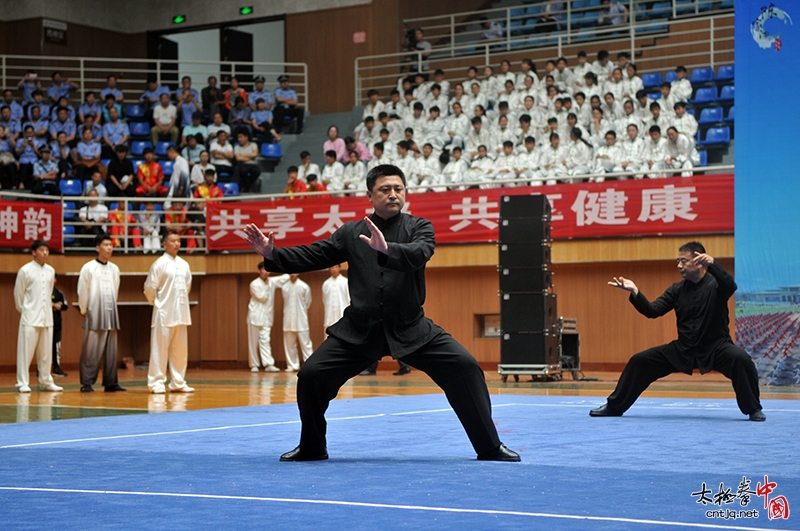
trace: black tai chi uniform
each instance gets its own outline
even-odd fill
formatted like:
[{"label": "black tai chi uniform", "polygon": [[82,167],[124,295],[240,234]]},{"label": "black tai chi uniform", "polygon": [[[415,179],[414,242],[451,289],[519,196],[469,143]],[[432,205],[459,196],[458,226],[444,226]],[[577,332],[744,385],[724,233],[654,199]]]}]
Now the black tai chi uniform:
[{"label": "black tai chi uniform", "polygon": [[675,309],[679,338],[667,344],[648,349],[633,356],[625,367],[615,390],[608,398],[607,406],[609,413],[620,415],[630,408],[642,392],[654,381],[675,372],[690,374],[695,367],[703,374],[716,370],[731,379],[740,410],[747,415],[761,409],[759,398],[758,377],[755,366],[747,352],[733,343],[729,330],[729,315],[727,302],[737,289],[734,278],[715,261],[697,284],[685,279],[672,285],[657,299],[651,303],[640,291],[636,296],[630,295],[630,301],[639,312],[649,318],[657,318]]},{"label": "black tai chi uniform", "polygon": [[388,255],[376,251],[358,237],[371,234],[364,220],[346,223],[325,240],[318,241],[309,246],[273,249],[272,261],[265,260],[266,269],[273,272],[296,273],[323,269],[347,261],[351,302],[340,321],[327,328],[328,337],[304,364],[298,374],[297,397],[302,424],[300,450],[308,456],[326,453],[326,422],[324,416],[329,404],[344,383],[384,356],[389,355],[425,372],[441,387],[463,426],[476,452],[480,455],[496,450],[501,444],[491,417],[491,403],[483,372],[469,352],[447,333],[425,316],[422,308],[426,294],[424,267],[435,251],[434,231],[430,221],[402,213],[385,220],[374,214],[370,218],[380,230],[388,243]]}]

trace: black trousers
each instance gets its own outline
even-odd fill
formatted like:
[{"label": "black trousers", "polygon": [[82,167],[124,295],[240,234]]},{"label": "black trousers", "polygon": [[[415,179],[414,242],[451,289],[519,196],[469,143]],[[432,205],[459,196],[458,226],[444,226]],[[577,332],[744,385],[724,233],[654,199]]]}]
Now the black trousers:
[{"label": "black trousers", "polygon": [[62,337],[62,327],[56,328],[54,327],[53,333],[52,354],[52,370],[60,369],[60,345]]},{"label": "black trousers", "polygon": [[49,180],[35,179],[31,189],[33,194],[42,194],[46,191],[50,195],[59,195],[61,194],[58,182],[58,179],[54,180],[48,179]]},{"label": "black trousers", "polygon": [[[679,372],[667,358],[667,353],[676,348],[671,344],[666,344],[643,351],[634,355],[629,361],[622,373],[615,390],[608,398],[608,407],[614,414],[621,414],[628,410],[651,383],[672,373]],[[721,373],[731,380],[740,410],[748,415],[762,408],[759,399],[758,375],[754,364],[746,351],[732,343],[724,343],[715,348],[713,370]]]},{"label": "black trousers", "polygon": [[253,187],[262,172],[256,164],[246,163],[237,163],[233,172],[233,181],[237,183],[241,192],[252,192],[259,193],[261,190],[253,190]]},{"label": "black trousers", "polygon": [[284,122],[286,116],[297,120],[297,134],[301,134],[303,127],[304,113],[304,109],[296,106],[286,107],[278,105],[273,110],[273,125],[277,132],[280,133],[284,130],[285,123]]},{"label": "black trousers", "polygon": [[[483,372],[475,359],[467,350],[448,334],[443,332],[415,352],[403,357],[403,361],[429,375],[436,384],[442,389],[464,428],[476,453],[481,454],[489,452],[499,447],[500,441],[491,416],[491,403]],[[353,345],[329,336],[303,365],[298,374],[297,397],[302,425],[300,443],[301,452],[316,456],[326,451],[326,421],[324,417],[330,401],[335,398],[342,385],[389,352],[383,330],[379,329],[365,345]]]},{"label": "black trousers", "polygon": [[18,171],[15,163],[13,163],[6,165],[0,163],[0,186],[3,189],[9,190],[13,187],[19,185],[18,176]]}]

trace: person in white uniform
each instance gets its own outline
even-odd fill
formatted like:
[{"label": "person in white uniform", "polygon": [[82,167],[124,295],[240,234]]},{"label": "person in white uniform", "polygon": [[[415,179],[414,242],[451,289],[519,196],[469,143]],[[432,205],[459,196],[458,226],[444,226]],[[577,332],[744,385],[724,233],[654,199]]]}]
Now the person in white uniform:
[{"label": "person in white uniform", "polygon": [[649,130],[650,138],[645,141],[645,145],[642,157],[644,161],[643,170],[647,172],[647,177],[652,178],[662,178],[667,176],[663,171],[667,166],[666,159],[668,155],[667,150],[668,141],[661,136],[661,128],[657,125],[652,125]]},{"label": "person in white uniform", "polygon": [[21,314],[19,328],[17,346],[17,388],[20,393],[30,393],[29,378],[29,368],[35,352],[36,356],[40,389],[46,391],[62,391],[63,388],[54,384],[51,373],[52,357],[53,317],[51,297],[53,291],[55,271],[46,261],[49,255],[49,244],[42,240],[35,240],[31,245],[33,260],[22,267],[17,273],[14,290],[15,308]]},{"label": "person in white uniform", "polygon": [[328,268],[331,276],[323,282],[322,288],[324,311],[324,325],[325,331],[330,326],[336,323],[343,317],[345,308],[350,305],[350,298],[348,280],[345,276],[341,275],[341,266],[338,264]]},{"label": "person in white uniform", "polygon": [[286,372],[294,372],[300,370],[300,363],[298,357],[298,343],[302,352],[304,361],[308,359],[314,350],[310,338],[310,330],[308,318],[308,309],[312,301],[311,291],[309,285],[299,279],[299,274],[290,274],[288,282],[282,283],[281,288],[284,303],[283,318],[284,346],[287,365]]},{"label": "person in white uniform", "polygon": [[178,255],[180,248],[180,234],[169,231],[165,236],[163,242],[165,253],[152,264],[144,284],[144,294],[150,304],[154,306],[151,324],[151,348],[148,375],[148,386],[153,394],[164,394],[167,381],[167,368],[168,364],[170,378],[169,389],[174,392],[191,392],[195,390],[186,384],[185,378],[188,356],[188,326],[192,325],[189,304],[189,294],[191,290],[192,276],[189,264]]},{"label": "person in white uniform", "polygon": [[288,275],[280,275],[272,278],[263,261],[258,264],[258,277],[249,284],[250,296],[247,319],[248,327],[249,363],[252,372],[258,372],[260,365],[264,367],[265,372],[278,372],[271,350],[271,328],[273,323],[275,290],[289,279]]},{"label": "person in white uniform", "polygon": [[[699,152],[695,149],[694,140],[690,137],[679,133],[676,127],[672,126],[667,129],[667,135],[668,141],[666,145],[666,150],[667,156],[664,162],[668,168],[687,170],[680,173],[682,177],[689,177],[693,176],[692,168],[700,163]],[[674,174],[669,176],[676,176]]]},{"label": "person in white uniform", "polygon": [[106,392],[126,391],[118,382],[117,366],[118,352],[117,345],[120,323],[117,304],[120,281],[120,272],[118,266],[110,261],[114,247],[112,238],[107,234],[99,234],[95,239],[97,258],[87,263],[81,268],[77,286],[79,309],[84,318],[84,337],[82,345],[80,361],[80,372],[81,392],[93,392],[92,385],[96,382],[100,364],[103,363],[103,385]]}]

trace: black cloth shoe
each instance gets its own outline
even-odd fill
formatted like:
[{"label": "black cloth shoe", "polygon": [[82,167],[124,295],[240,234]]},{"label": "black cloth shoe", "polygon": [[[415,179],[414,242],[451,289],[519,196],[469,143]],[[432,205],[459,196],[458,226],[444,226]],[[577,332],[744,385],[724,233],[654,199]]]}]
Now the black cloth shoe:
[{"label": "black cloth shoe", "polygon": [[409,374],[411,371],[410,367],[406,366],[401,366],[397,371],[392,374],[398,376]]},{"label": "black cloth shoe", "polygon": [[477,459],[484,461],[493,461],[516,462],[520,462],[521,460],[519,454],[509,449],[503,444],[501,443],[499,447],[487,453],[478,455]]},{"label": "black cloth shoe", "polygon": [[80,392],[85,393],[87,393],[94,392],[94,391],[91,385],[84,385],[80,387]]},{"label": "black cloth shoe", "polygon": [[105,386],[104,389],[105,392],[115,392],[126,391],[128,390],[122,387],[121,387],[118,383],[110,386]]},{"label": "black cloth shoe", "polygon": [[592,417],[618,417],[623,415],[617,414],[610,411],[607,404],[605,404],[595,409],[589,411],[589,415]]},{"label": "black cloth shoe", "polygon": [[761,409],[759,409],[749,415],[749,420],[751,421],[762,422],[766,420],[766,417]]},{"label": "black cloth shoe", "polygon": [[312,461],[327,460],[328,456],[327,452],[315,455],[307,455],[302,452],[299,446],[294,449],[280,456],[280,461],[284,462],[293,461]]},{"label": "black cloth shoe", "polygon": [[52,374],[66,377],[68,374],[65,372],[59,367],[52,369]]}]

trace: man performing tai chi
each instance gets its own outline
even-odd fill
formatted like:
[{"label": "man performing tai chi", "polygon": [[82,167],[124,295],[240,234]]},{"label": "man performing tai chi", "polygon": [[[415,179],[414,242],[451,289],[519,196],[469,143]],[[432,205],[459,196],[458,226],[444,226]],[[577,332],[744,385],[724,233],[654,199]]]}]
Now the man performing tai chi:
[{"label": "man performing tai chi", "polygon": [[264,258],[267,269],[277,272],[298,273],[323,269],[348,261],[351,304],[346,308],[343,318],[327,329],[328,337],[305,363],[298,374],[297,397],[302,425],[300,443],[295,449],[281,456],[281,461],[306,461],[327,459],[325,412],[343,384],[385,355],[389,355],[425,372],[441,387],[463,426],[480,460],[520,461],[520,457],[501,443],[491,417],[491,403],[483,372],[474,358],[446,332],[424,316],[422,306],[425,299],[425,265],[433,255],[435,243],[433,227],[430,221],[400,212],[405,202],[406,180],[402,171],[393,165],[378,165],[367,174],[367,195],[375,210],[372,215],[360,221],[345,223],[328,238],[306,246],[283,248],[275,247],[273,234],[265,235],[253,223],[245,228],[246,240]]},{"label": "man performing tai chi", "polygon": [[623,277],[615,278],[608,285],[630,292],[629,300],[640,313],[649,318],[657,318],[675,309],[679,338],[667,344],[649,349],[634,355],[623,370],[616,388],[603,406],[590,411],[590,417],[620,416],[629,409],[644,390],[653,382],[672,373],[681,372],[691,375],[693,369],[698,367],[702,375],[714,369],[731,379],[739,408],[752,421],[762,421],[766,419],[759,400],[758,376],[755,366],[747,352],[733,343],[729,330],[728,300],[738,288],[734,279],[708,254],[699,242],[689,242],[680,247],[676,266],[683,280],[672,285],[652,303],[641,293],[634,282]]}]

